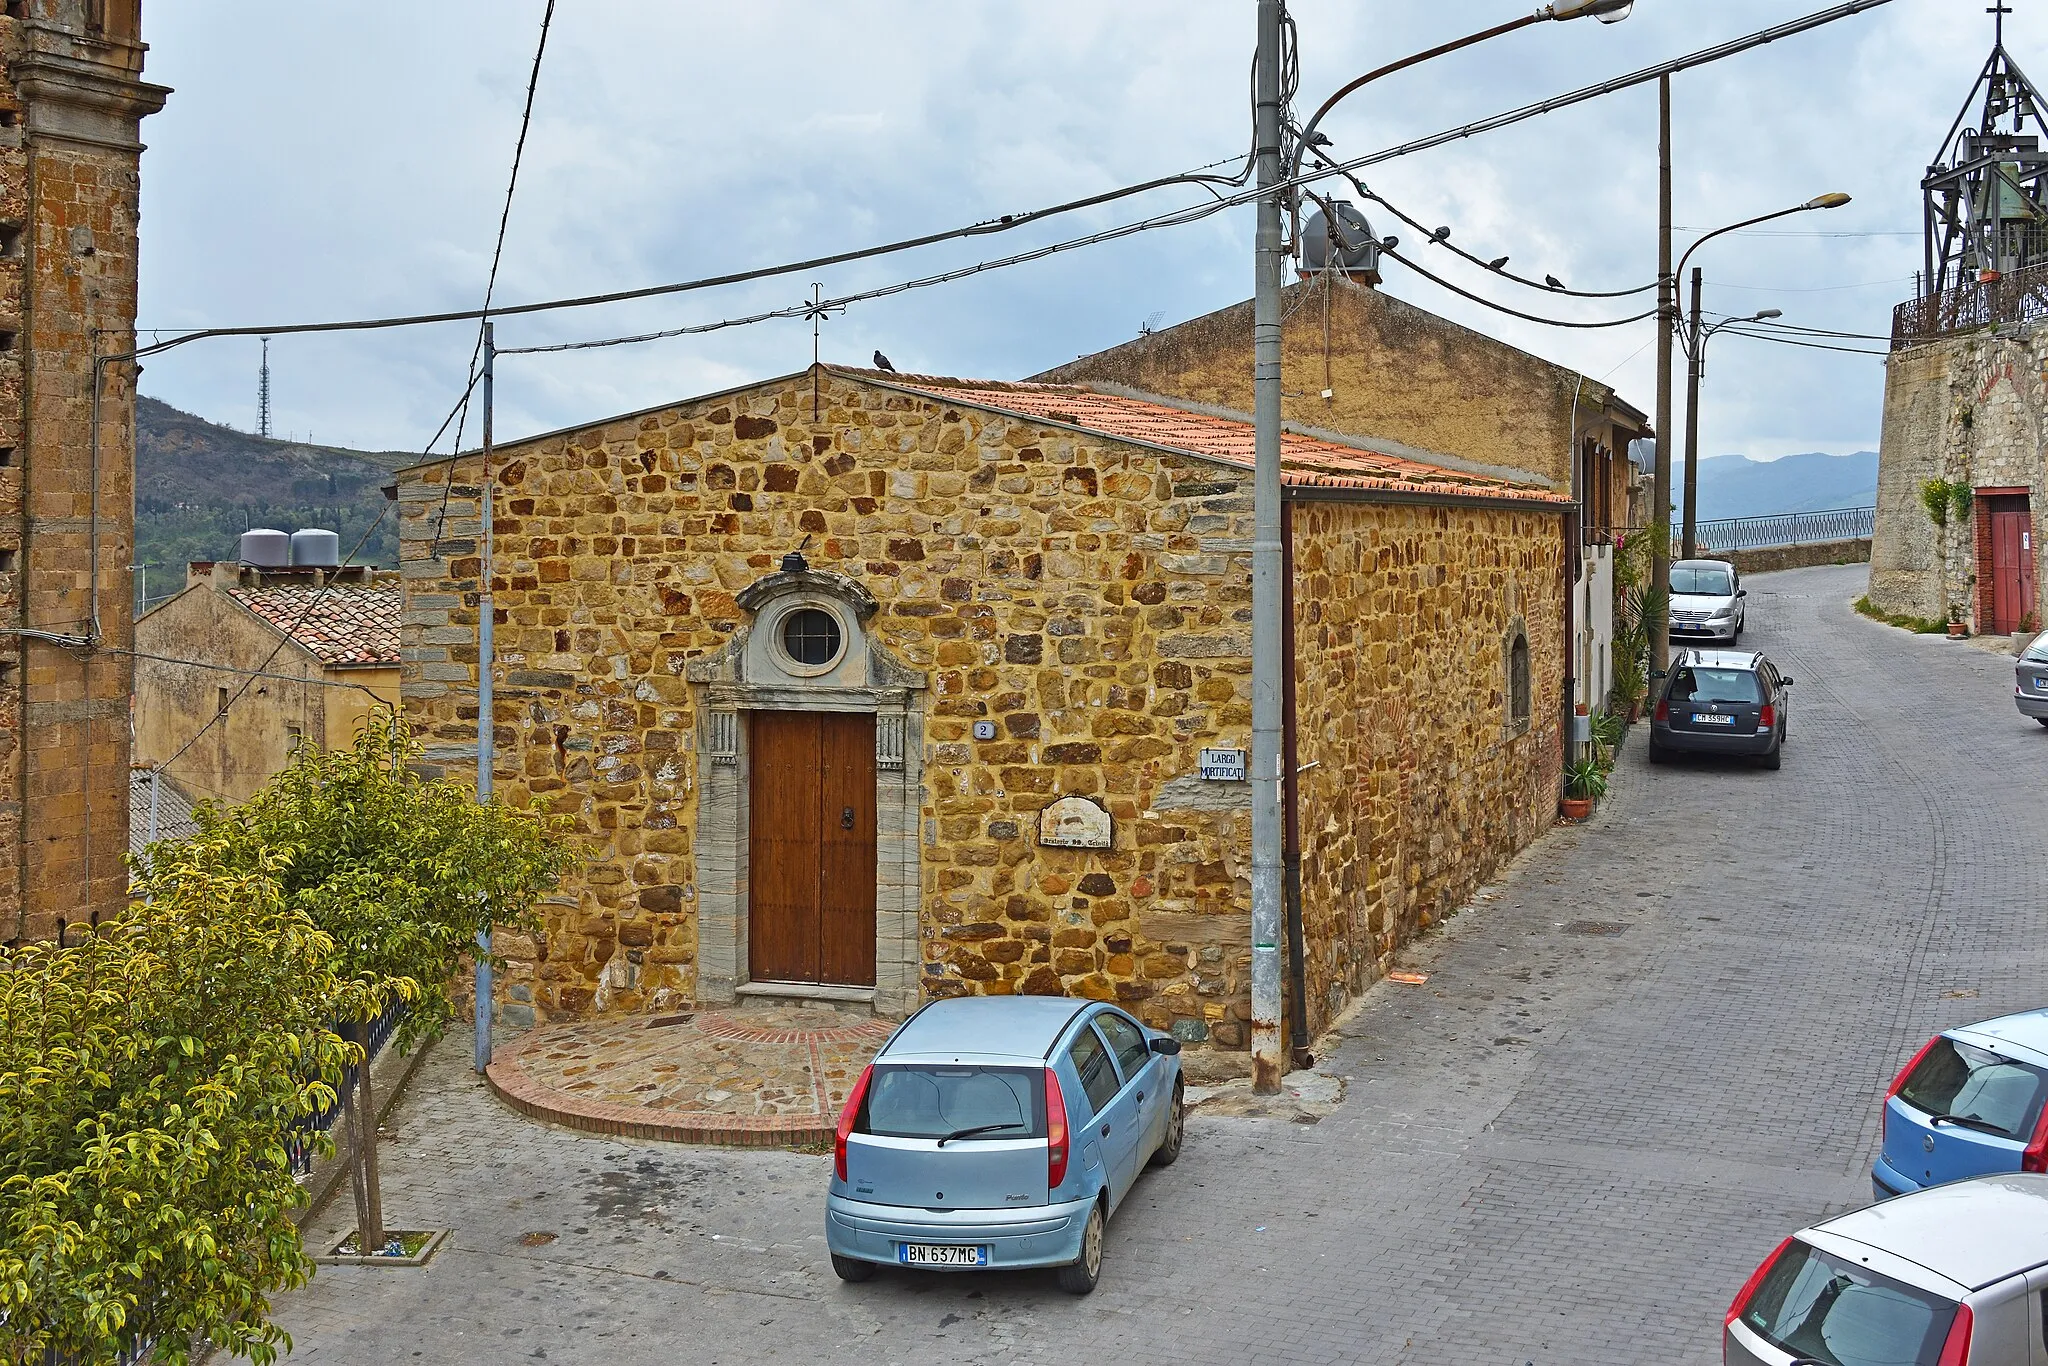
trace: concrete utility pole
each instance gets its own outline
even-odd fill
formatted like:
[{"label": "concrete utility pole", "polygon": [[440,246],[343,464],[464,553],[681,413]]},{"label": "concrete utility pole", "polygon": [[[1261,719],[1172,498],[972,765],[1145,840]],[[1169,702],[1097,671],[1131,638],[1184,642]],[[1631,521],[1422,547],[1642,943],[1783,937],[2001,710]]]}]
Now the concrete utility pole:
[{"label": "concrete utility pole", "polygon": [[1668,601],[1670,576],[1671,438],[1673,404],[1672,381],[1673,346],[1677,307],[1672,258],[1672,214],[1671,91],[1669,74],[1659,78],[1659,214],[1656,427],[1656,460],[1650,526],[1663,529],[1653,540],[1652,600],[1660,604],[1657,621],[1650,622],[1650,670],[1654,689],[1655,676],[1669,670]]},{"label": "concrete utility pole", "polygon": [[[480,805],[492,800],[493,730],[494,607],[492,590],[493,478],[494,325],[488,318],[483,325],[482,370],[482,473],[479,496],[481,518],[478,638],[479,642],[478,683],[477,800]],[[493,976],[490,961],[491,939],[489,923],[476,935],[478,952],[475,970],[475,1070],[481,1075],[488,1068],[492,1055]],[[452,482],[456,464],[451,460],[448,477]]]},{"label": "concrete utility pole", "polygon": [[1282,571],[1281,534],[1282,278],[1281,0],[1258,0],[1255,90],[1255,151],[1258,198],[1255,245],[1255,536],[1252,554],[1252,735],[1250,756],[1252,961],[1251,968],[1253,1082],[1256,1093],[1278,1093],[1283,1072],[1281,939],[1283,887],[1282,811]]},{"label": "concrete utility pole", "polygon": [[1683,482],[1681,558],[1695,559],[1697,549],[1696,526],[1699,415],[1698,409],[1702,359],[1701,315],[1703,278],[1701,267],[1694,267],[1691,275],[1689,321],[1686,331],[1687,377],[1687,402],[1685,448],[1686,468]]}]

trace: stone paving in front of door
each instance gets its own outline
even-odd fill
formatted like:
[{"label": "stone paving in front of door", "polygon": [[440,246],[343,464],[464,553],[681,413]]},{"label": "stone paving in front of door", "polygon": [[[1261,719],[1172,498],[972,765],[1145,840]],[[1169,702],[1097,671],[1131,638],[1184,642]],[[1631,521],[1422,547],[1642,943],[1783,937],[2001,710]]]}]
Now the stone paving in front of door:
[{"label": "stone paving in front of door", "polygon": [[487,1076],[492,1088],[504,1101],[533,1117],[594,1132],[632,1137],[742,1146],[809,1146],[827,1142],[850,1085],[893,1028],[891,1022],[821,1007],[767,1006],[727,1010],[707,1009],[665,1016],[546,1025],[499,1046]]}]

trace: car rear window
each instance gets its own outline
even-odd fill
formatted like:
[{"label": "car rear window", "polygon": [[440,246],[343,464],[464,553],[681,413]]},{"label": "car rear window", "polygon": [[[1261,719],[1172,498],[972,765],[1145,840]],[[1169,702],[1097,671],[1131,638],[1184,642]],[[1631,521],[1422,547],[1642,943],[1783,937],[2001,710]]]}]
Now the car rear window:
[{"label": "car rear window", "polygon": [[2048,631],[2036,636],[2021,657],[2030,662],[2048,662]]},{"label": "car rear window", "polygon": [[1783,1351],[1829,1366],[1936,1366],[1957,1306],[1953,1301],[1890,1278],[1796,1240],[1772,1268],[1740,1315],[1743,1324]]},{"label": "car rear window", "polygon": [[1670,592],[1674,594],[1716,596],[1729,596],[1733,591],[1731,576],[1726,568],[1673,566],[1670,571]]},{"label": "car rear window", "polygon": [[1899,1091],[1899,1099],[1933,1116],[1950,1116],[1968,1122],[1968,1127],[1994,1131],[2001,1136],[2022,1141],[2030,1140],[2048,1093],[2048,1071],[1945,1036],[1937,1039],[1906,1078]]},{"label": "car rear window", "polygon": [[1756,674],[1747,669],[1686,666],[1675,671],[1670,696],[1672,700],[1705,703],[1754,703],[1762,700]]},{"label": "car rear window", "polygon": [[1044,1069],[908,1064],[876,1064],[855,1132],[887,1137],[943,1139],[967,1130],[999,1125],[974,1136],[987,1139],[1044,1138]]}]

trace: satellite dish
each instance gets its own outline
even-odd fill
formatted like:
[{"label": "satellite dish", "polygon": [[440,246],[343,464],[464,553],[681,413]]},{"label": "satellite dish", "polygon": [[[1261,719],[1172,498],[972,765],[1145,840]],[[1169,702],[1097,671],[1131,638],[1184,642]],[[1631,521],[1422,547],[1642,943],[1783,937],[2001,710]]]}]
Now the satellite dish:
[{"label": "satellite dish", "polygon": [[1320,209],[1309,218],[1302,231],[1303,273],[1331,270],[1367,274],[1378,279],[1380,245],[1364,215],[1350,201],[1332,201],[1335,223]]}]

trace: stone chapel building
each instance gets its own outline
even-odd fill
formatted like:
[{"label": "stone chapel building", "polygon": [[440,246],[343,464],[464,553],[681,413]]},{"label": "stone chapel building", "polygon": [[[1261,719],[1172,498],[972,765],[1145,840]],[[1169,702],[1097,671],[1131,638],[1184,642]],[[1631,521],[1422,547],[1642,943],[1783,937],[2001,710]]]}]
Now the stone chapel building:
[{"label": "stone chapel building", "polygon": [[[507,1022],[781,995],[863,1002],[894,1016],[938,995],[1066,992],[1115,1000],[1183,1038],[1240,1047],[1248,1038],[1250,577],[1252,428],[1185,404],[1069,384],[1010,384],[822,368],[505,445],[496,454],[494,786],[504,798],[573,815],[589,860],[545,909],[545,933],[499,939],[513,966],[499,997]],[[1290,681],[1288,798],[1303,944],[1298,965],[1311,1035],[1385,966],[1397,945],[1458,905],[1551,822],[1558,801],[1570,498],[1543,481],[1434,463],[1410,451],[1292,432],[1285,439]],[[435,769],[459,778],[475,768],[479,458],[473,453],[401,471],[403,706]]]}]

